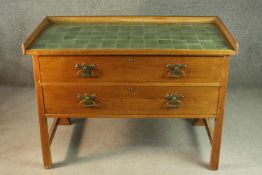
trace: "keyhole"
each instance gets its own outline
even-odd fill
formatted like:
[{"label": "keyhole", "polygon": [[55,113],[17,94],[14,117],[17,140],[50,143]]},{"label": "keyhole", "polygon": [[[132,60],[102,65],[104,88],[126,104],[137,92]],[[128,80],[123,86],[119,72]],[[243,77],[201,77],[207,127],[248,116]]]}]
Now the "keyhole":
[{"label": "keyhole", "polygon": [[129,87],[128,90],[129,93],[133,93],[134,89],[131,87]]},{"label": "keyhole", "polygon": [[128,61],[130,63],[134,62],[134,60],[131,56],[130,58],[129,56]]}]

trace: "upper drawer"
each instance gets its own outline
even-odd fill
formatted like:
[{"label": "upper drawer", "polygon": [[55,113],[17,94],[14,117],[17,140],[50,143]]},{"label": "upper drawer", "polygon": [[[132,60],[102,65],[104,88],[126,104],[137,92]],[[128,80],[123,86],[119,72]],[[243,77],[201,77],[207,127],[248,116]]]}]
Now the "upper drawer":
[{"label": "upper drawer", "polygon": [[39,56],[41,76],[43,82],[78,82],[101,83],[140,83],[144,82],[151,83],[157,82],[158,83],[220,83],[226,66],[227,66],[226,58],[220,57],[179,57],[157,56],[83,56]]}]

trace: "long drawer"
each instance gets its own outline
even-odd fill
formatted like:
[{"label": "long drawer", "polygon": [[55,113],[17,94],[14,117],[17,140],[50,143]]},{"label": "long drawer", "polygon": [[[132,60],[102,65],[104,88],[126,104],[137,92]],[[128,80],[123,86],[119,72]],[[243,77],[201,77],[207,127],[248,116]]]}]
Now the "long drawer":
[{"label": "long drawer", "polygon": [[218,98],[219,87],[164,87],[158,86],[154,87],[148,86],[136,86],[132,87],[124,86],[94,86],[72,85],[50,85],[52,84],[43,86],[45,109],[47,114],[81,114],[96,115],[125,114],[182,114],[186,115],[195,114],[216,114]]},{"label": "long drawer", "polygon": [[157,56],[131,56],[133,57],[125,56],[40,56],[39,59],[41,76],[42,82],[76,82],[99,83],[141,83],[139,82],[148,83],[220,83],[223,76],[223,70],[226,66],[225,58],[221,57],[179,57]]}]

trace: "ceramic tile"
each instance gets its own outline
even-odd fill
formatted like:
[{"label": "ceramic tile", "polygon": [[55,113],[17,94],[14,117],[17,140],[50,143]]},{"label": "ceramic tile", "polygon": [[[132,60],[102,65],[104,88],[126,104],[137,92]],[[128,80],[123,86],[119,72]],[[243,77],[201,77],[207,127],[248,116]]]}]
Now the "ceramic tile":
[{"label": "ceramic tile", "polygon": [[144,44],[145,40],[141,39],[131,39],[131,43],[136,44]]},{"label": "ceramic tile", "polygon": [[145,43],[145,48],[152,48],[150,49],[154,48],[158,48],[158,44],[156,43],[157,44],[151,43]]},{"label": "ceramic tile", "polygon": [[171,49],[175,47],[171,44],[159,44],[159,48],[167,49]]},{"label": "ceramic tile", "polygon": [[187,45],[189,49],[195,49],[199,50],[200,49],[201,51],[202,48],[200,44],[189,44]]},{"label": "ceramic tile", "polygon": [[186,41],[182,40],[172,40],[172,43],[175,44],[186,44]]},{"label": "ceramic tile", "polygon": [[[154,39],[149,39],[151,40],[144,40],[145,44],[156,44],[157,45],[158,44],[158,40]],[[169,42],[166,43],[169,44]],[[143,40],[142,39],[142,41],[143,41]]]},{"label": "ceramic tile", "polygon": [[188,46],[185,44],[174,44],[174,48],[177,49],[188,49]]},{"label": "ceramic tile", "polygon": [[146,45],[142,44],[131,43],[131,48],[140,49],[144,49],[146,47],[144,46]]},{"label": "ceramic tile", "polygon": [[101,44],[91,43],[89,45],[88,43],[86,47],[83,48],[89,48],[96,49],[101,48]]},{"label": "ceramic tile", "polygon": [[231,49],[229,45],[224,37],[217,28],[217,27],[211,24],[183,24],[173,23],[169,24],[137,23],[95,23],[91,24],[84,23],[86,24],[53,24],[44,30],[31,46],[31,49],[71,49],[69,48],[78,49],[197,49],[195,50],[204,49]]}]

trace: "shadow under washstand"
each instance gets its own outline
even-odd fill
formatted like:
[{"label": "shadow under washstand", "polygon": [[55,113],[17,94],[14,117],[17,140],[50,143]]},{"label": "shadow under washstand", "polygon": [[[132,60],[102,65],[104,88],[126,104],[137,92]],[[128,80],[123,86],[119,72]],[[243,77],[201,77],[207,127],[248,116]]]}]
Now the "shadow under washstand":
[{"label": "shadow under washstand", "polygon": [[[125,125],[124,130],[124,136],[127,141],[123,146],[123,144],[115,145],[118,148],[103,150],[101,152],[92,154],[87,156],[77,157],[80,145],[83,135],[86,124],[86,119],[78,119],[74,121],[75,126],[72,135],[65,159],[61,162],[57,162],[53,164],[53,167],[56,168],[67,165],[71,165],[76,164],[103,159],[105,158],[108,159],[120,154],[124,154],[133,150],[134,146],[139,147],[149,146],[154,147],[171,146],[177,147],[177,145],[181,144],[179,138],[183,138],[180,132],[182,128],[175,124],[176,121],[169,119],[158,119],[148,118],[146,119],[121,119]],[[178,156],[192,163],[195,163],[202,166],[207,167],[207,164],[202,161],[202,153],[194,130],[194,126],[192,126],[192,121],[188,120],[185,124],[187,129],[187,133],[190,135],[192,147],[194,153],[194,157],[197,157],[192,159],[192,150],[185,154],[173,155]],[[106,138],[106,141],[111,141],[116,136],[112,136],[112,138]]]},{"label": "shadow under washstand", "polygon": [[[196,126],[194,125],[195,121],[194,119],[183,119],[186,123],[187,132],[189,139],[190,137],[192,150],[191,153],[190,158],[188,157],[183,157],[188,161],[190,161],[198,164],[198,165],[203,167],[207,169],[209,168],[209,163],[204,161],[204,154],[200,146],[198,136],[196,133],[196,129],[200,127],[206,128],[204,127],[206,126]],[[203,136],[208,138],[208,136],[207,134]],[[210,142],[206,143],[209,144],[209,143]],[[210,152],[211,154],[211,149]]]},{"label": "shadow under washstand", "polygon": [[74,125],[74,129],[71,137],[69,146],[68,147],[65,159],[61,162],[57,162],[53,164],[53,167],[56,168],[60,167],[75,161],[76,159],[77,161],[77,156],[84,131],[87,119],[83,118],[85,119],[71,119],[71,120]]}]

